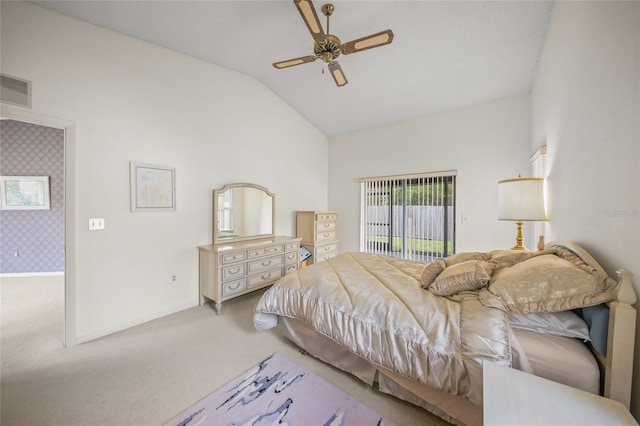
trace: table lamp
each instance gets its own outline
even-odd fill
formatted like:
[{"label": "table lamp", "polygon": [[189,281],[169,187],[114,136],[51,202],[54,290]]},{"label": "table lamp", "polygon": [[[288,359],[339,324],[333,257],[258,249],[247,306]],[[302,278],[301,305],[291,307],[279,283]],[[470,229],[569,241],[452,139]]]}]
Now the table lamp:
[{"label": "table lamp", "polygon": [[516,245],[511,250],[524,250],[526,249],[523,243],[522,226],[524,221],[547,221],[545,209],[544,194],[543,188],[544,178],[518,176],[518,178],[507,179],[498,181],[498,219],[516,221],[517,229]]}]

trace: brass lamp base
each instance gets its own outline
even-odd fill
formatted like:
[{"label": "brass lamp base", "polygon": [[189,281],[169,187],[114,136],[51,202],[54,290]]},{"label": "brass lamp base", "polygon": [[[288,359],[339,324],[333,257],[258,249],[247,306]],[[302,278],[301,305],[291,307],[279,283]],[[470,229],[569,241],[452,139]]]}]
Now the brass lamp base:
[{"label": "brass lamp base", "polygon": [[518,221],[516,222],[517,228],[517,232],[516,245],[510,249],[514,250],[526,250],[525,246],[523,245],[524,241],[522,231],[523,222],[522,221]]}]

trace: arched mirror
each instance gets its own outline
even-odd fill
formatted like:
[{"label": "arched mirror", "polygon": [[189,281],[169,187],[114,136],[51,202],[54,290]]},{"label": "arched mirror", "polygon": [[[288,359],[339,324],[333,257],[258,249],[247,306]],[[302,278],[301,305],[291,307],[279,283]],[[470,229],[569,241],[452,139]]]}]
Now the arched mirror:
[{"label": "arched mirror", "polygon": [[258,185],[243,183],[228,184],[220,189],[214,190],[213,197],[213,240],[214,244],[227,242],[248,240],[273,237],[275,226],[275,195],[266,188]]}]

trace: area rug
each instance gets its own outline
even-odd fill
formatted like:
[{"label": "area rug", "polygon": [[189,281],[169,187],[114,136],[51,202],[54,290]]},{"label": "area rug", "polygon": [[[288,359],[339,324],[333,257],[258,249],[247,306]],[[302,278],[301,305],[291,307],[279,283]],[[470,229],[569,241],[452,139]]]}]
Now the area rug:
[{"label": "area rug", "polygon": [[306,425],[384,425],[389,426],[393,424],[349,395],[293,362],[280,353],[275,353],[221,388],[206,397],[165,424],[165,426],[208,425],[270,425],[274,424],[294,426]]}]

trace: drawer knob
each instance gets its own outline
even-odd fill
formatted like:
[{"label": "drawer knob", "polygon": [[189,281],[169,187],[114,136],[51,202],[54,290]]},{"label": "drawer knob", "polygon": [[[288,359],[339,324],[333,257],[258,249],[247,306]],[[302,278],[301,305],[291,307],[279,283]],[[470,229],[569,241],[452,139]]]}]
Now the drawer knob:
[{"label": "drawer knob", "polygon": [[268,274],[265,276],[266,275],[261,275],[261,277],[264,281],[265,280],[270,278],[272,274],[270,273]]},{"label": "drawer knob", "polygon": [[241,270],[241,268],[239,268],[235,271],[228,271],[229,274],[236,274],[240,272]]},{"label": "drawer knob", "polygon": [[266,262],[262,262],[263,267],[264,266],[267,266],[271,264],[272,261],[270,260]]}]

